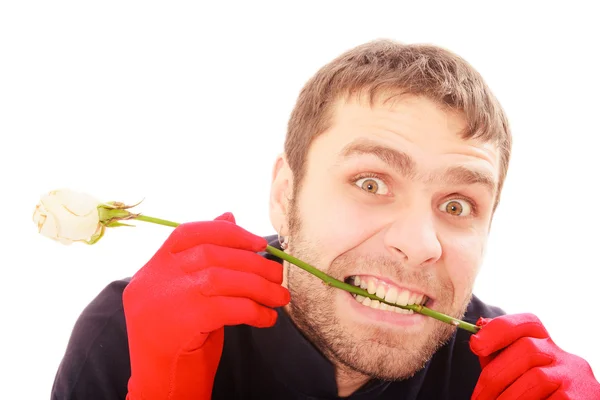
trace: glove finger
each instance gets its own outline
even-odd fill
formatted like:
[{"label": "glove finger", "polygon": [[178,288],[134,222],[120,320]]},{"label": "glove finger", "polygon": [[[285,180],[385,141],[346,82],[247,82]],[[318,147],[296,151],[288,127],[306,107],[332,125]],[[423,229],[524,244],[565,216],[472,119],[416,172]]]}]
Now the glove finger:
[{"label": "glove finger", "polygon": [[548,378],[544,368],[533,368],[522,375],[498,397],[498,400],[512,400],[516,399],[521,400],[534,400],[545,399],[557,390],[561,385]]},{"label": "glove finger", "polygon": [[212,221],[201,221],[185,223],[176,227],[167,240],[166,247],[170,252],[174,254],[198,245],[205,244],[213,244],[221,246],[248,250],[256,252],[262,251],[266,248],[267,242],[263,237],[252,234],[239,226],[229,221],[226,216],[225,218]]},{"label": "glove finger", "polygon": [[515,314],[511,315],[505,315],[497,317],[488,322],[475,334],[470,337],[470,349],[477,355],[483,357],[487,356],[506,347],[520,338],[524,337],[545,338],[549,337],[548,333],[539,319],[534,314]]},{"label": "glove finger", "polygon": [[475,389],[473,393],[473,398],[478,399],[495,399],[524,374],[533,368],[549,365],[555,360],[551,354],[545,339],[525,338],[521,338],[497,355],[482,371]]},{"label": "glove finger", "polygon": [[202,329],[206,333],[214,331],[224,326],[232,326],[244,324],[259,328],[264,328],[273,326],[277,319],[277,312],[270,308],[261,305],[251,299],[239,297],[212,297],[210,300],[212,304],[211,309],[215,310],[216,315],[210,318],[205,315],[200,316]]},{"label": "glove finger", "polygon": [[197,287],[200,293],[206,296],[222,296],[248,298],[260,304],[270,307],[280,307],[289,303],[290,299],[290,295],[289,290],[280,285],[269,281],[262,277],[252,273],[231,270],[226,268],[210,267],[195,276]]},{"label": "glove finger", "polygon": [[180,267],[187,273],[196,272],[209,266],[215,266],[227,268],[238,271],[242,271],[256,274],[274,283],[281,284],[283,279],[283,265],[275,261],[267,259],[254,252],[239,249],[227,248],[210,244],[204,244],[206,245],[196,246],[181,252],[176,255],[177,261]]}]

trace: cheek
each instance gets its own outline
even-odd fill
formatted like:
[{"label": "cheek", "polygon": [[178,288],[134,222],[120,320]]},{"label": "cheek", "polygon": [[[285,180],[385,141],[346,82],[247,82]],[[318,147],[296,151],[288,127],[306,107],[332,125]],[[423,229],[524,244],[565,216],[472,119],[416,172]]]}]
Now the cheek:
[{"label": "cheek", "polygon": [[449,278],[452,282],[457,296],[463,296],[472,290],[473,283],[477,275],[483,256],[484,239],[479,235],[473,233],[469,235],[451,235],[442,242],[444,258],[444,265]]},{"label": "cheek", "polygon": [[346,252],[366,240],[376,231],[381,228],[378,222],[381,218],[374,214],[374,208],[366,205],[357,198],[361,193],[352,193],[351,188],[341,188],[330,183],[313,179],[310,184],[305,186],[300,198],[299,206],[303,229],[303,236],[321,249],[321,254],[328,259],[322,261],[329,263],[338,256]]}]

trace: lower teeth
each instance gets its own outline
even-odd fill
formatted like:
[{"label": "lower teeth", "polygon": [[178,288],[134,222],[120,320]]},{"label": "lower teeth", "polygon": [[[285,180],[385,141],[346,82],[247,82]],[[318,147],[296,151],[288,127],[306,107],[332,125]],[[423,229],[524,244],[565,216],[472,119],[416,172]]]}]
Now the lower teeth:
[{"label": "lower teeth", "polygon": [[373,300],[370,298],[355,294],[353,294],[354,299],[364,306],[369,307],[374,309],[378,309],[383,311],[394,312],[401,314],[412,314],[415,312],[412,310],[403,309],[397,306],[392,306],[385,303],[381,303],[379,300]]}]

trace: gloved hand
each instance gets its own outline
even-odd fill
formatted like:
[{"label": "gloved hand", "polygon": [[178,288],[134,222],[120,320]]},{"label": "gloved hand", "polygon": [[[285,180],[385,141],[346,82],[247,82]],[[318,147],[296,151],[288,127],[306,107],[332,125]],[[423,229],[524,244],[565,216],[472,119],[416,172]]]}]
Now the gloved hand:
[{"label": "gloved hand", "polygon": [[283,275],[282,265],[255,253],[266,248],[267,241],[236,226],[233,214],[227,213],[213,221],[186,223],[177,227],[149,262],[136,273],[124,290],[123,299],[130,353],[131,375],[128,385],[128,400],[210,399],[215,376],[222,352],[225,325],[245,324],[257,327],[269,327],[275,324],[277,313],[271,308],[286,305],[290,299],[289,291],[281,286]]},{"label": "gloved hand", "polygon": [[470,348],[479,358],[482,369],[480,377],[472,395],[472,399],[483,400],[491,399],[506,400],[548,399],[555,400],[561,399],[592,400],[600,400],[600,386],[587,362],[580,357],[563,351],[553,342],[544,326],[536,316],[531,314],[517,314],[515,315],[505,315],[490,319],[480,318],[476,325],[482,328],[470,338]]}]

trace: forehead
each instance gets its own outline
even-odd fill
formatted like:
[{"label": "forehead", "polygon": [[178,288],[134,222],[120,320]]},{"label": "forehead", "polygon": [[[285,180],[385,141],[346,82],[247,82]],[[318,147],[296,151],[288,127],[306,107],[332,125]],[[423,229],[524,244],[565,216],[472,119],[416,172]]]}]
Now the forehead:
[{"label": "forehead", "polygon": [[394,150],[398,150],[410,156],[419,168],[435,168],[445,164],[458,164],[466,166],[477,163],[481,167],[492,170],[497,176],[499,163],[499,148],[492,143],[483,142],[473,139],[466,139],[461,137],[467,126],[467,122],[463,115],[443,108],[429,99],[407,95],[386,103],[378,102],[371,104],[365,100],[353,98],[337,101],[332,108],[329,129],[314,140],[321,143],[315,146],[315,151],[330,159],[348,154],[347,149],[355,143],[366,140]]}]

